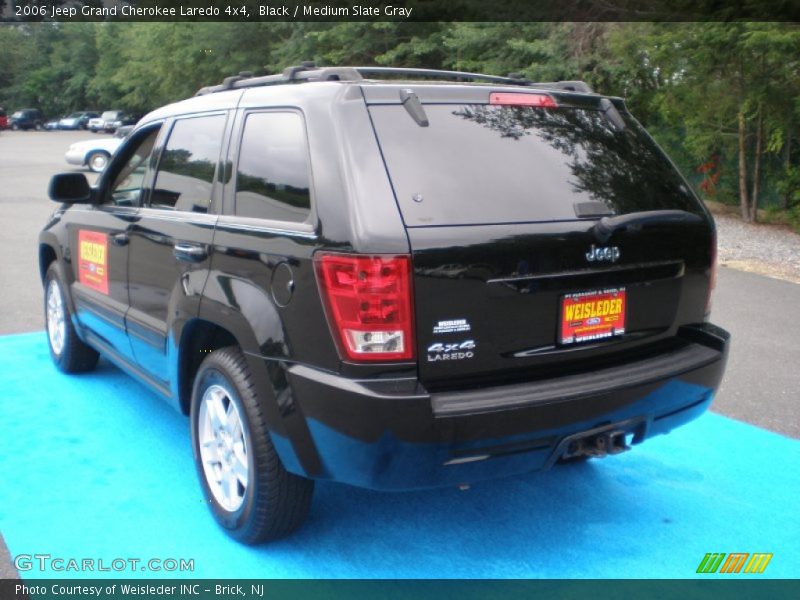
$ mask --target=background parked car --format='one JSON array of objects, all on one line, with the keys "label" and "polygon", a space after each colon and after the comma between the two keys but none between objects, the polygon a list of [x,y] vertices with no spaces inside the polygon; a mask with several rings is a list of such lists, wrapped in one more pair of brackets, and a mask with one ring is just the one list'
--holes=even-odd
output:
[{"label": "background parked car", "polygon": [[73,143],[66,152],[65,157],[67,163],[80,166],[87,166],[92,172],[101,172],[106,166],[110,158],[128,134],[133,130],[133,126],[125,126],[119,128],[113,137],[109,138],[97,138],[80,142]]},{"label": "background parked car", "polygon": [[90,119],[100,116],[98,112],[90,111],[79,111],[71,113],[71,114],[60,119],[59,124],[59,129],[71,130],[86,129]]},{"label": "background parked car", "polygon": [[95,133],[100,132],[103,128],[103,120],[101,116],[92,118],[88,121],[87,125],[87,129]]},{"label": "background parked car", "polygon": [[5,129],[8,127],[8,118],[5,110],[1,107],[0,108],[0,130]]},{"label": "background parked car", "polygon": [[140,118],[140,115],[132,115],[127,113],[123,113],[123,115],[118,119],[110,122],[106,122],[105,131],[111,133],[115,132],[121,127],[127,126],[131,126],[136,124]]},{"label": "background parked car", "polygon": [[45,130],[59,130],[59,124],[61,117],[56,117],[49,120],[43,125]]},{"label": "background parked car", "polygon": [[45,122],[45,117],[41,110],[28,108],[15,111],[9,119],[9,125],[13,130],[43,129]]},{"label": "background parked car", "polygon": [[98,117],[90,119],[87,126],[92,132],[106,131],[110,126],[110,124],[122,118],[125,112],[121,110],[108,110],[110,111],[105,111]]}]

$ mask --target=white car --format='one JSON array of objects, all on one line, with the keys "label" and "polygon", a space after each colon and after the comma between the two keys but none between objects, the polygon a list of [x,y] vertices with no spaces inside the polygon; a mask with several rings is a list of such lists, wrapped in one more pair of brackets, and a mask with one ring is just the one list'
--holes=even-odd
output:
[{"label": "white car", "polygon": [[121,144],[128,134],[133,130],[132,126],[119,128],[113,137],[88,140],[74,143],[70,146],[65,155],[66,163],[82,166],[86,166],[93,172],[101,172],[106,166],[110,158]]},{"label": "white car", "polygon": [[97,117],[90,119],[87,123],[87,129],[95,133],[103,130],[104,126],[104,119],[101,117]]},{"label": "white car", "polygon": [[103,112],[99,117],[90,119],[87,124],[87,128],[93,132],[105,131],[109,126],[109,124],[121,118],[124,113],[122,110],[111,110]]}]

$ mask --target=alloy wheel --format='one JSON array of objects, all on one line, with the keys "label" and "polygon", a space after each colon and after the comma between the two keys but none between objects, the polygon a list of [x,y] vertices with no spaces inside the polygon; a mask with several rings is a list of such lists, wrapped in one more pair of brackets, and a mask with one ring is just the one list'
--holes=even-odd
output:
[{"label": "alloy wheel", "polygon": [[63,350],[66,334],[66,330],[65,313],[63,301],[58,282],[54,279],[51,279],[48,285],[47,296],[47,307],[46,311],[47,321],[47,331],[49,338],[51,348],[56,356],[60,356]]},{"label": "alloy wheel", "polygon": [[233,512],[239,509],[243,503],[249,481],[248,450],[244,429],[239,410],[230,393],[221,385],[215,384],[207,388],[202,398],[199,410],[198,428],[199,450],[206,480],[216,502],[227,511]]}]

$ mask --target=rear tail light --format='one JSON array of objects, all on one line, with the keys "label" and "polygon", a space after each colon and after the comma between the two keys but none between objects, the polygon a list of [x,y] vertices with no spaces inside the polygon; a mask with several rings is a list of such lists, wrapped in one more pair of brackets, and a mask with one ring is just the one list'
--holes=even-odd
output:
[{"label": "rear tail light", "polygon": [[413,314],[410,258],[406,256],[373,256],[324,253],[315,256],[316,273],[326,310],[327,317],[342,357],[354,361],[394,361],[411,360],[415,356],[413,332]]},{"label": "rear tail light", "polygon": [[716,231],[713,231],[711,238],[711,244],[710,255],[711,261],[708,292],[705,310],[705,316],[707,320],[710,316],[712,304],[712,297],[714,289],[716,285],[717,273],[717,238]]},{"label": "rear tail light", "polygon": [[521,93],[511,93],[491,92],[489,100],[490,104],[495,105],[530,106],[548,108],[557,108],[558,104],[553,97],[547,94]]}]

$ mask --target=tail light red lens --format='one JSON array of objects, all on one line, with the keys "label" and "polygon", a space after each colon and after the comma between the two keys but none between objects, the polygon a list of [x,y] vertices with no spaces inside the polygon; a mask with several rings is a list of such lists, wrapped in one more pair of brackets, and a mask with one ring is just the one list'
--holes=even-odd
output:
[{"label": "tail light red lens", "polygon": [[491,92],[489,100],[491,105],[527,106],[549,108],[557,108],[558,104],[552,96],[546,94],[524,93],[513,93]]},{"label": "tail light red lens", "polygon": [[412,360],[415,355],[413,329],[413,312],[410,256],[372,256],[322,253],[315,256],[316,274],[324,301],[328,320],[343,358],[353,361],[395,361]]}]

